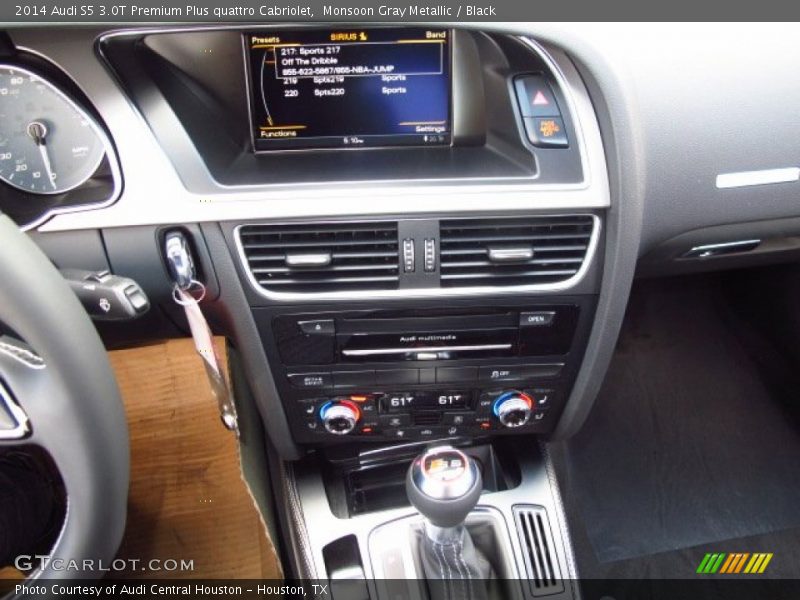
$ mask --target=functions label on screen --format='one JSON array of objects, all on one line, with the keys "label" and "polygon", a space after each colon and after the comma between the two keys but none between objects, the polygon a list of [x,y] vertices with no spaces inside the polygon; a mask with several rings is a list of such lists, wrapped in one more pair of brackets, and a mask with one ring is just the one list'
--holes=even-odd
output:
[{"label": "functions label on screen", "polygon": [[250,113],[255,151],[315,148],[348,148],[414,145],[449,145],[451,140],[450,115],[450,31],[445,29],[394,28],[390,29],[360,29],[287,31],[283,30],[251,32],[245,35],[250,91]]}]

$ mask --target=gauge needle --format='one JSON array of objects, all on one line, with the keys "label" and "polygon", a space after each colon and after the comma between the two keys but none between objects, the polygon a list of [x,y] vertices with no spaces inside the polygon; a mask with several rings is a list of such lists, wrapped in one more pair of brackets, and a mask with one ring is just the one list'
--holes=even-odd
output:
[{"label": "gauge needle", "polygon": [[52,188],[56,189],[51,163],[45,140],[47,129],[43,123],[35,121],[28,125],[27,132],[36,144],[39,150],[46,172],[47,176]]}]

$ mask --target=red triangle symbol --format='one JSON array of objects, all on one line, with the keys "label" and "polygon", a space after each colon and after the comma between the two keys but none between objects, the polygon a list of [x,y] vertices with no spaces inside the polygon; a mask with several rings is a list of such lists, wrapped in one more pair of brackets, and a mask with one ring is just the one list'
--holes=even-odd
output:
[{"label": "red triangle symbol", "polygon": [[536,94],[533,100],[532,105],[548,105],[549,103],[545,95],[544,95],[540,89]]}]

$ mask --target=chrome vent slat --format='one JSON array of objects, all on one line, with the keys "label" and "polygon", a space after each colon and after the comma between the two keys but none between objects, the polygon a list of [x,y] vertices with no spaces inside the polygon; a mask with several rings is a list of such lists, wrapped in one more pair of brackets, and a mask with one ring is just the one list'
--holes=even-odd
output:
[{"label": "chrome vent slat", "polygon": [[377,276],[373,277],[337,277],[305,279],[306,278],[282,279],[278,280],[262,279],[258,280],[260,284],[265,286],[286,285],[295,285],[312,283],[317,284],[357,283],[374,282],[385,282],[396,281],[398,277],[386,276]]},{"label": "chrome vent slat", "polygon": [[[374,252],[336,252],[332,253],[332,260],[340,259],[341,260],[356,259],[382,257],[395,258],[398,253],[390,251],[378,251]],[[254,256],[249,260],[252,262],[263,262],[284,261],[286,257],[285,253],[273,254],[261,256]]]},{"label": "chrome vent slat", "polygon": [[[566,227],[572,228],[575,226],[574,215],[560,217],[556,216],[540,217],[532,217],[537,219],[542,218],[548,219],[548,223],[536,225],[538,224],[529,225],[525,222],[531,219],[525,216],[520,220],[512,218],[506,218],[507,222],[500,226],[511,229],[515,228],[520,229],[531,227],[531,226],[541,228]],[[459,221],[458,228],[462,230],[481,229],[486,229],[485,219],[474,219],[470,221],[465,219]]]},{"label": "chrome vent slat", "polygon": [[555,547],[545,507],[531,505],[514,507],[513,511],[517,531],[523,551],[523,555],[530,592],[536,597],[557,594],[564,591],[564,585],[555,551]]},{"label": "chrome vent slat", "polygon": [[243,242],[244,249],[268,249],[279,248],[284,250],[291,249],[326,248],[332,246],[392,246],[392,241],[380,238],[369,240],[370,239],[331,240],[311,240],[302,243],[294,241],[292,242],[282,241],[255,243],[251,242]]},{"label": "chrome vent slat", "polygon": [[483,236],[455,237],[448,238],[448,243],[469,243],[498,242],[502,243],[520,241],[543,240],[580,239],[590,239],[591,233],[581,234],[557,234],[547,235],[543,234],[535,235],[516,234],[510,235],[503,235],[501,232],[496,234],[488,234]]},{"label": "chrome vent slat", "polygon": [[577,273],[577,269],[569,270],[543,271],[509,272],[477,273],[448,273],[441,276],[442,280],[452,280],[456,279],[460,280],[469,279],[492,279],[515,278],[523,277],[530,278],[563,277],[569,277]]},{"label": "chrome vent slat", "polygon": [[[579,257],[573,257],[561,258],[555,257],[544,259],[534,259],[518,264],[521,265],[548,265],[561,264],[582,263],[583,259]],[[481,261],[478,260],[474,261],[449,261],[446,263],[449,268],[465,268],[490,266],[509,267],[513,267],[518,265],[499,265],[487,260]]]},{"label": "chrome vent slat", "polygon": [[[586,251],[589,246],[585,244],[578,244],[567,246],[563,245],[555,246],[533,246],[534,253],[549,252],[557,252]],[[441,254],[443,256],[477,254],[486,255],[487,253],[485,249],[466,248],[451,248],[449,249],[442,249]]]},{"label": "chrome vent slat", "polygon": [[[373,265],[338,265],[340,266],[303,268],[303,273],[324,272],[351,271],[380,270],[385,271],[398,271],[397,265],[382,267],[377,267]],[[251,269],[255,274],[280,273],[284,273],[297,272],[297,270],[289,267],[257,267]]]},{"label": "chrome vent slat", "polygon": [[[345,232],[365,232],[368,234],[381,231],[392,232],[396,231],[396,224],[389,222],[375,222],[353,223],[343,222],[343,227],[336,230],[337,224],[325,224],[333,226],[327,230],[318,229],[317,224],[310,225],[294,225],[288,224],[279,226],[281,235],[291,235],[291,234],[304,235],[335,234]],[[242,238],[263,235],[261,231],[249,231],[243,230],[241,233]],[[259,224],[254,227],[262,227]]]},{"label": "chrome vent slat", "polygon": [[[397,290],[399,285],[399,247],[396,222],[350,223],[345,222],[314,225],[243,225],[239,230],[240,244],[250,272],[257,284],[264,290],[297,293],[324,293],[344,290],[353,291]],[[311,254],[331,257],[327,264],[311,264],[298,266],[287,261],[287,257],[300,257]]]},{"label": "chrome vent slat", "polygon": [[[504,287],[530,284],[561,283],[576,275],[585,261],[593,233],[594,219],[590,214],[569,216],[545,216],[531,217],[443,220],[440,225],[440,254],[441,286],[446,288],[480,284]],[[525,256],[519,260],[501,261],[491,260],[490,256],[506,248],[515,250]]]}]

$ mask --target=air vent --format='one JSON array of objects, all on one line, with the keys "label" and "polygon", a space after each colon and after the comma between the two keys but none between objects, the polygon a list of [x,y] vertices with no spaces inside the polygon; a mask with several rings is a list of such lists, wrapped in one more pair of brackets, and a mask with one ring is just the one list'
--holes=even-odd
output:
[{"label": "air vent", "polygon": [[440,225],[441,287],[510,286],[559,283],[566,281],[578,273],[586,256],[593,230],[594,220],[591,215],[567,216],[445,220]]},{"label": "air vent", "polygon": [[534,596],[544,596],[564,592],[564,585],[560,572],[553,539],[546,511],[542,506],[514,506],[514,518],[522,549],[530,590]]},{"label": "air vent", "polygon": [[241,246],[250,271],[258,285],[267,291],[288,293],[317,293],[372,290],[394,290],[398,288],[399,273],[397,224],[393,222],[375,222],[371,223],[346,223],[271,225],[243,225],[238,232]]}]

